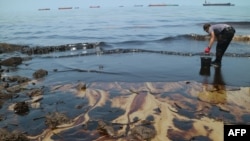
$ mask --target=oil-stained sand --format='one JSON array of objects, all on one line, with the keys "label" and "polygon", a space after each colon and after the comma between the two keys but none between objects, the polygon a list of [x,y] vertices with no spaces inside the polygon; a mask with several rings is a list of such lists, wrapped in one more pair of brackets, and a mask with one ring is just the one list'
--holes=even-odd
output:
[{"label": "oil-stained sand", "polygon": [[[51,86],[48,90],[51,93],[58,94],[63,93],[81,100],[73,102],[74,108],[70,111],[56,111],[59,112],[64,112],[65,115],[71,116],[71,121],[64,124],[59,124],[50,129],[49,126],[42,126],[36,135],[29,135],[30,130],[36,130],[36,125],[32,125],[25,129],[27,133],[27,137],[32,140],[122,140],[153,140],[157,141],[164,140],[210,140],[223,141],[223,124],[228,124],[249,123],[250,109],[250,87],[234,87],[218,85],[203,84],[192,81],[181,81],[179,82],[147,82],[143,83],[103,82],[96,82],[88,84],[81,83],[58,85]],[[59,106],[67,106],[71,101],[64,96],[60,100],[62,104]],[[41,108],[33,108],[33,110],[48,110]],[[44,120],[40,120],[40,124],[44,124]],[[41,99],[40,103],[44,102]],[[16,119],[18,122],[18,115]]]}]

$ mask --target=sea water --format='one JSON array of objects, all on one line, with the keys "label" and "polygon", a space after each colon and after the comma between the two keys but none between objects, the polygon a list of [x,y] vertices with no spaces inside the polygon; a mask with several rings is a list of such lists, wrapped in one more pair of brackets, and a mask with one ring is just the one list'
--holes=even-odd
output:
[{"label": "sea water", "polygon": [[[48,84],[61,82],[64,83],[82,81],[88,82],[99,81],[119,81],[132,82],[161,81],[165,82],[170,81],[185,81],[194,80],[202,83],[205,78],[207,83],[213,83],[214,69],[212,67],[210,76],[203,76],[199,74],[200,68],[200,55],[208,44],[208,40],[194,40],[191,35],[206,35],[202,27],[204,23],[227,23],[232,25],[236,30],[236,35],[241,35],[248,36],[250,33],[250,23],[249,8],[244,6],[220,7],[186,6],[178,6],[154,7],[140,7],[84,8],[65,10],[54,9],[43,11],[38,10],[17,12],[13,11],[0,13],[0,42],[23,45],[31,47],[42,47],[81,43],[102,43],[97,48],[91,49],[74,50],[63,52],[53,52],[48,54],[36,55],[31,55],[32,59],[24,62],[16,70],[8,75],[23,75],[28,77],[32,77],[32,73],[36,70],[42,68],[49,71],[49,75],[44,81]],[[226,85],[250,86],[250,63],[249,56],[243,55],[250,52],[250,42],[232,41],[226,53],[233,54],[244,57],[223,56],[221,72]],[[117,49],[130,50],[126,53],[117,51],[116,53],[104,54],[98,52]],[[27,57],[27,55],[16,52],[11,54],[0,54],[1,59],[11,55]],[[215,53],[215,44],[210,52]],[[97,52],[90,55],[82,55],[90,52]],[[147,50],[145,51],[137,51],[135,50]],[[172,53],[163,53],[165,52],[174,52]]]}]

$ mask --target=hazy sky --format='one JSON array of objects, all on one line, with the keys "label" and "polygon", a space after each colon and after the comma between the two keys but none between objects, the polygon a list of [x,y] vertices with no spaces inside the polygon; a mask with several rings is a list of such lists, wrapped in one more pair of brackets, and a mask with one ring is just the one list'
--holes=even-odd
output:
[{"label": "hazy sky", "polygon": [[[175,4],[179,4],[180,6],[185,5],[193,5],[202,6],[202,4],[205,0],[0,0],[0,12],[3,11],[7,11],[32,10],[36,10],[39,8],[47,8],[56,9],[59,7],[64,7],[68,6],[73,7],[87,8],[91,5],[99,5],[104,8],[105,7],[117,7],[121,5],[126,6],[133,6],[136,4],[141,4],[145,6],[152,3],[158,3]],[[246,5],[250,7],[250,0],[207,0],[209,2],[230,2],[238,6]]]}]

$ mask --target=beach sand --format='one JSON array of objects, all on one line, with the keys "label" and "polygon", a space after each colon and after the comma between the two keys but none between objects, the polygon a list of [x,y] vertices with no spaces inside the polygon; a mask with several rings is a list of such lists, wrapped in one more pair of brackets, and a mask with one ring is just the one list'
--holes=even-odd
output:
[{"label": "beach sand", "polygon": [[[218,85],[203,84],[192,81],[181,81],[179,82],[154,82],[136,83],[114,82],[96,82],[86,85],[81,82],[74,84],[56,85],[49,88],[50,93],[58,93],[62,92],[68,95],[72,95],[77,99],[82,99],[82,103],[76,102],[74,105],[75,109],[78,109],[78,115],[72,118],[70,123],[59,125],[52,129],[46,127],[42,130],[38,131],[36,135],[27,135],[28,138],[34,140],[122,140],[152,140],[156,141],[175,140],[210,140],[223,141],[223,124],[230,124],[249,123],[250,111],[250,87],[230,87]],[[32,130],[36,130],[36,125],[32,125],[32,122],[20,123],[22,118],[13,114],[11,115],[15,117],[12,122],[20,125],[28,123],[29,127],[23,130],[28,133]],[[62,97],[60,106],[67,106],[68,99]],[[45,107],[36,106],[32,109],[46,111]],[[33,105],[42,105],[42,101],[32,102]],[[100,121],[107,123],[100,128]],[[71,110],[63,112],[67,115],[71,114]],[[33,120],[37,116],[33,114]],[[11,126],[7,122],[5,126]]]},{"label": "beach sand", "polygon": [[[215,68],[214,77],[219,79],[213,83],[199,82],[191,80],[182,81],[154,82],[123,82],[119,81],[107,82],[86,82],[82,81],[66,83],[57,82],[55,83],[45,84],[48,78],[46,70],[39,70],[41,73],[32,78],[26,78],[21,76],[17,77],[10,76],[10,71],[16,72],[16,69],[6,69],[2,66],[1,70],[0,101],[1,112],[0,117],[1,132],[0,140],[13,135],[12,139],[16,137],[13,131],[18,131],[23,135],[26,140],[42,141],[57,140],[93,140],[100,141],[109,140],[120,141],[149,140],[154,141],[208,140],[223,141],[224,125],[235,124],[249,124],[250,120],[250,87],[246,86],[229,86],[220,81],[220,70]],[[206,75],[206,69],[199,72],[203,75]],[[226,63],[223,67],[227,67],[227,60]],[[167,66],[171,68],[175,66]]]},{"label": "beach sand", "polygon": [[[250,116],[249,111],[250,113],[250,87],[231,87],[206,85],[195,82],[169,82],[167,83],[162,82],[128,83],[93,83],[84,91],[75,89],[75,86],[63,86],[55,90],[58,91],[71,91],[75,96],[88,99],[90,108],[89,110],[74,118],[74,123],[67,128],[59,129],[54,131],[62,137],[71,135],[76,132],[74,128],[80,125],[86,124],[90,121],[97,120],[103,120],[111,123],[120,125],[119,130],[115,130],[117,135],[124,134],[125,137],[121,137],[113,140],[123,140],[133,139],[135,135],[132,131],[136,126],[140,126],[147,127],[147,126],[155,132],[155,136],[149,137],[153,140],[161,141],[166,140],[180,140],[203,139],[221,141],[223,140],[223,124],[249,123],[244,117]],[[112,138],[108,133],[107,135],[99,136],[96,140],[112,140]],[[136,135],[141,140],[145,140],[148,138],[138,133]],[[85,132],[89,132],[89,136],[93,136],[93,134],[100,134],[95,131],[90,131],[86,130]],[[44,136],[49,139],[51,135],[51,131],[47,130],[43,133],[50,136]],[[112,114],[112,118],[107,117]],[[64,134],[65,130],[68,134]]]}]

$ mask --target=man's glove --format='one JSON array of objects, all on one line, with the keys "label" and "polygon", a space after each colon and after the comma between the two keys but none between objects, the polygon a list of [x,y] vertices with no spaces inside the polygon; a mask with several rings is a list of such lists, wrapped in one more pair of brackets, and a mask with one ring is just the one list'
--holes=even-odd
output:
[{"label": "man's glove", "polygon": [[208,47],[206,47],[204,51],[204,52],[208,54],[209,52],[210,54],[210,48]]}]

